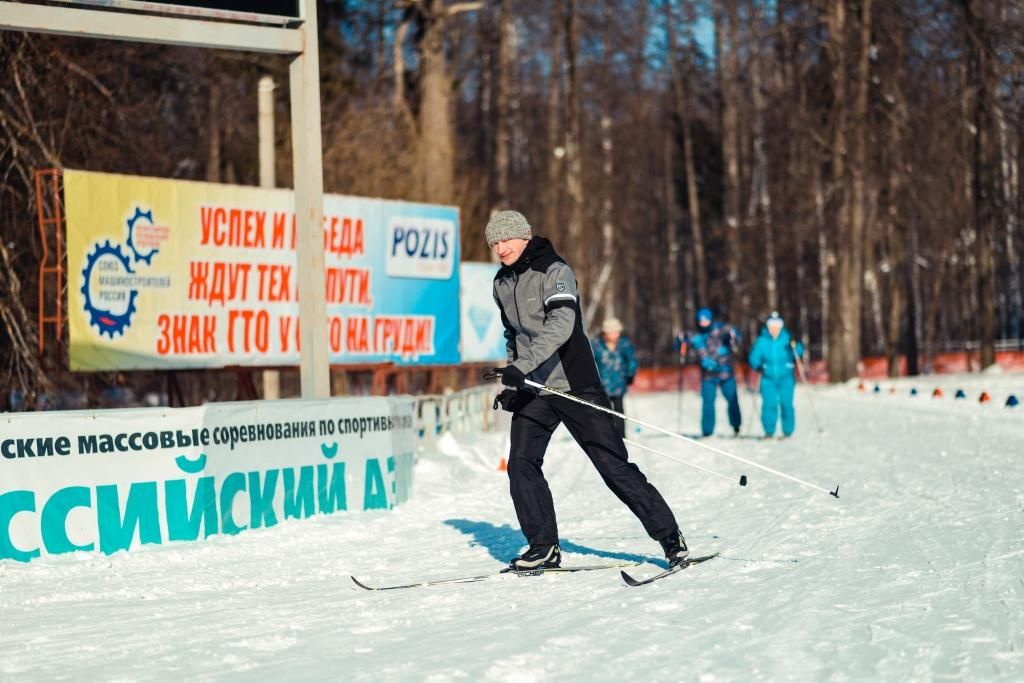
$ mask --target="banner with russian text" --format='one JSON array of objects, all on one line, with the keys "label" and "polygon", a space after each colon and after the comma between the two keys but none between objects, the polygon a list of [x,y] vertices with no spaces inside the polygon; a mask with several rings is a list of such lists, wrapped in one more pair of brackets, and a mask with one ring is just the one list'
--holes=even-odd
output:
[{"label": "banner with russian text", "polygon": [[[65,170],[64,181],[67,233],[70,369],[95,370],[298,365],[298,278],[293,191]],[[459,362],[459,229],[457,208],[325,194],[323,230],[330,360],[332,364],[379,362],[406,364],[453,364]]]},{"label": "banner with russian text", "polygon": [[284,521],[347,511],[384,510],[409,499],[416,446],[413,420],[414,400],[407,398],[347,399],[210,404],[201,407],[11,414],[0,416],[0,560],[29,561],[42,555],[81,551],[117,552],[149,544],[201,540],[217,534],[233,535],[249,529],[272,527]]}]

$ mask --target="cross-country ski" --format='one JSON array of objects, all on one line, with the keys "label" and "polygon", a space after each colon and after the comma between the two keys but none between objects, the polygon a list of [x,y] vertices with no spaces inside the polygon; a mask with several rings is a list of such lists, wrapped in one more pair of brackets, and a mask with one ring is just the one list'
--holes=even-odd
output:
[{"label": "cross-country ski", "polygon": [[428,580],[419,582],[396,585],[376,586],[370,586],[354,577],[350,577],[355,585],[366,590],[376,591],[426,587],[459,583],[470,583],[505,576],[513,576],[526,577],[547,574],[572,573],[603,570],[634,566],[639,563],[624,563],[586,566],[548,567],[529,570],[518,570],[506,568],[493,573],[470,576]]},{"label": "cross-country ski", "polygon": [[714,554],[695,558],[688,558],[680,561],[663,571],[652,576],[642,579],[635,578],[624,570],[619,573],[626,584],[631,587],[643,586],[665,578],[681,571],[691,566],[705,562],[718,556],[718,552]]}]

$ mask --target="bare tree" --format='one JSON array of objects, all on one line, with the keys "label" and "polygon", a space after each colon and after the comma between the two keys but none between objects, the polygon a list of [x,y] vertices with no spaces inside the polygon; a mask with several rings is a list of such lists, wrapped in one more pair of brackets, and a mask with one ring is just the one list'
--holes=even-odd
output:
[{"label": "bare tree", "polygon": [[513,60],[513,15],[511,9],[511,0],[502,0],[499,24],[498,73],[495,115],[497,119],[494,156],[495,202],[492,209],[496,210],[509,207],[509,183],[511,144],[511,125],[510,96]]},{"label": "bare tree", "polygon": [[584,218],[584,192],[582,167],[581,104],[580,77],[577,65],[579,38],[579,22],[576,0],[565,0],[564,56],[566,67],[566,141],[564,146],[566,162],[566,193],[570,203],[567,233],[569,245],[567,250],[573,262],[577,264],[577,277],[586,272],[582,267],[581,250],[582,246],[581,242]]},{"label": "bare tree", "polygon": [[994,244],[995,207],[991,198],[998,196],[995,185],[995,139],[997,135],[992,115],[993,61],[990,55],[992,49],[985,4],[969,0],[961,0],[964,13],[964,26],[966,34],[969,79],[971,84],[969,124],[973,141],[972,153],[971,190],[976,253],[977,301],[980,308],[979,327],[981,346],[981,367],[985,368],[995,363],[996,302]]},{"label": "bare tree", "polygon": [[[479,230],[493,209],[513,202],[531,217],[540,233],[552,234],[584,283],[588,316],[614,313],[627,322],[644,364],[675,363],[670,341],[698,303],[721,306],[745,330],[771,305],[787,314],[838,382],[856,376],[862,355],[884,355],[890,372],[928,370],[942,351],[982,348],[982,366],[993,361],[996,346],[1024,335],[1020,173],[1024,162],[1024,15],[1018,2],[821,0],[608,0],[586,3],[575,0],[399,0],[393,3],[330,2],[320,15],[325,190],[332,192],[455,203],[460,207],[463,259],[488,258]],[[286,81],[288,65],[282,58],[210,52],[202,60],[179,48],[110,43],[101,51],[81,38],[0,33],[0,243],[0,348],[15,351],[0,358],[0,397],[35,396],[43,406],[54,383],[95,396],[124,377],[70,375],[48,325],[43,356],[32,338],[38,315],[39,230],[36,223],[34,172],[48,165],[254,185],[258,179],[253,89],[263,73]],[[290,174],[289,119],[282,99],[276,173]],[[194,396],[231,398],[232,387],[196,379]],[[127,379],[141,387],[161,379],[142,372]],[[717,36],[713,47],[701,32],[710,18]]]},{"label": "bare tree", "polygon": [[544,157],[547,161],[545,178],[546,182],[544,191],[546,208],[545,217],[546,230],[554,230],[559,222],[560,191],[565,151],[562,140],[563,124],[561,94],[562,68],[563,64],[562,51],[562,41],[563,17],[565,10],[563,0],[554,0],[551,4],[551,35],[548,61],[551,74],[546,105],[546,144]]},{"label": "bare tree", "polygon": [[[613,223],[614,201],[614,150],[611,107],[607,98],[602,100],[600,120],[602,159],[601,242],[601,262],[584,319],[593,323],[598,306],[603,306],[606,317],[614,317],[616,313],[615,290],[608,287],[614,268],[615,227]],[[603,0],[603,29],[601,58],[604,63],[607,81],[605,86],[610,88],[614,66],[612,62],[612,52],[608,45],[610,28],[613,22],[613,15],[610,0]]]},{"label": "bare tree", "polygon": [[720,41],[715,41],[720,53],[719,77],[722,102],[721,124],[722,132],[722,156],[725,169],[724,208],[726,228],[726,276],[729,300],[735,305],[740,302],[744,295],[740,272],[742,259],[741,252],[742,238],[740,228],[741,186],[740,163],[739,79],[739,12],[737,0],[720,0],[716,5],[716,24]]},{"label": "bare tree", "polygon": [[681,62],[675,27],[677,20],[671,0],[665,0],[665,10],[666,30],[668,41],[668,57],[676,115],[682,127],[683,157],[686,180],[688,212],[692,246],[692,255],[695,271],[693,275],[698,299],[706,306],[709,301],[707,283],[707,272],[700,203],[698,191],[694,153],[691,104],[688,100],[689,89],[688,84],[689,65]]},{"label": "bare tree", "polygon": [[[765,116],[766,104],[764,92],[765,82],[763,75],[765,61],[755,35],[755,43],[752,47],[749,70],[751,79],[750,87],[753,106],[753,164],[751,176],[751,192],[749,200],[748,222],[753,226],[754,220],[760,219],[764,235],[765,287],[765,295],[767,307],[773,310],[778,308],[778,290],[775,239],[768,176],[768,161],[765,150]],[[753,21],[759,25],[761,17],[759,12],[755,12]]]},{"label": "bare tree", "polygon": [[451,203],[454,199],[454,149],[455,145],[450,96],[452,87],[445,50],[447,28],[450,17],[460,13],[480,9],[482,2],[464,2],[446,6],[445,0],[423,0],[415,4],[420,13],[423,26],[423,36],[419,45],[420,70],[419,79],[419,125],[417,151],[417,165],[421,196],[426,202]]}]

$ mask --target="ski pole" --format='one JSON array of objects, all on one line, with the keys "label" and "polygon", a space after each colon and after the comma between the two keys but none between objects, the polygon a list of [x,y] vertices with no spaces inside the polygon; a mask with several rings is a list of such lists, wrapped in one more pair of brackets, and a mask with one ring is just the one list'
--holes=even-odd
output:
[{"label": "ski pole", "polygon": [[807,394],[809,406],[819,434],[824,433],[817,415],[813,400],[811,397],[810,389],[806,371],[804,370],[802,359],[795,353],[795,343],[794,346],[794,356],[798,373],[802,381],[808,388]]},{"label": "ski pole", "polygon": [[[832,491],[818,486],[771,468],[735,455],[639,419],[631,417],[610,409],[536,382],[526,379],[524,384],[566,399],[641,425],[658,432],[723,456],[733,459],[815,490],[827,493],[838,499],[838,486]],[[484,374],[484,379],[496,379],[500,376],[500,369]]]},{"label": "ski pole", "polygon": [[[715,476],[728,481],[734,481],[733,478],[710,469],[705,468],[677,457],[668,454],[650,447],[627,439],[623,439],[624,443],[628,444],[635,447],[661,456],[665,458]],[[741,475],[739,481],[740,486],[747,486],[747,475]]]}]

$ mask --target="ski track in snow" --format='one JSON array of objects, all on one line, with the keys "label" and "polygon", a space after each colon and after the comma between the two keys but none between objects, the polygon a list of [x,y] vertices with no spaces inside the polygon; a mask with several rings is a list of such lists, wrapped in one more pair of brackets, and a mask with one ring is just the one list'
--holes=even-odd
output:
[{"label": "ski track in snow", "polygon": [[[390,512],[343,513],[191,544],[175,544],[108,556],[82,553],[44,558],[27,565],[0,562],[0,680],[218,678],[453,681],[640,680],[659,676],[698,681],[763,680],[1021,680],[1024,676],[1024,410],[1000,407],[1007,392],[1024,390],[1024,375],[985,377],[995,404],[906,396],[910,380],[896,381],[901,395],[862,393],[849,386],[812,389],[825,432],[816,433],[803,387],[797,393],[798,431],[789,441],[760,441],[752,395],[741,393],[746,438],[712,437],[708,443],[827,488],[841,484],[839,500],[659,434],[630,427],[630,439],[750,482],[746,489],[636,449],[630,454],[669,501],[695,555],[720,551],[723,556],[646,587],[625,588],[616,570],[535,577],[500,576],[483,582],[371,593],[352,586],[350,574],[373,586],[496,571],[523,546],[503,475],[495,469],[508,444],[504,431],[445,436],[418,460],[412,500]],[[560,428],[549,447],[546,468],[558,512],[566,565],[640,559],[660,563],[660,548],[603,484],[583,454]],[[672,429],[678,420],[676,394],[627,397],[627,412]],[[697,432],[698,397],[688,392],[683,399],[682,432]],[[661,568],[647,563],[630,572],[645,577]],[[722,405],[718,431],[728,430]]]}]

